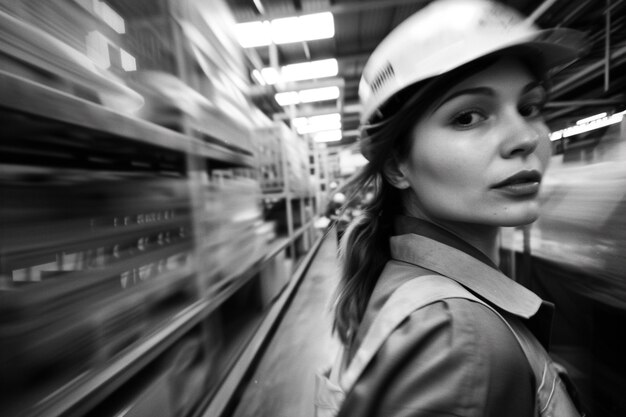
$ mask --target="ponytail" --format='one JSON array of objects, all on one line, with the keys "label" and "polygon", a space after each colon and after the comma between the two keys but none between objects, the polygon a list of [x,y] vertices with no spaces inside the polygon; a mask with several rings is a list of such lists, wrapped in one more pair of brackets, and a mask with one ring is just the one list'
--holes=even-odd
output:
[{"label": "ponytail", "polygon": [[425,109],[419,103],[430,103],[432,98],[441,92],[437,81],[419,83],[396,94],[377,112],[377,116],[368,124],[361,127],[360,147],[368,162],[356,176],[352,177],[344,187],[347,197],[347,204],[354,199],[359,190],[372,186],[374,198],[362,209],[362,215],[352,222],[342,237],[340,248],[340,257],[342,261],[341,281],[336,296],[334,328],[343,344],[349,346],[353,341],[378,278],[390,257],[389,241],[395,216],[402,213],[403,207],[401,192],[386,181],[383,176],[384,167],[389,158],[398,158],[409,154],[412,146],[411,129]]},{"label": "ponytail", "polygon": [[354,190],[358,190],[370,185],[374,186],[374,197],[363,209],[361,215],[351,222],[341,241],[340,248],[340,257],[342,261],[341,281],[336,298],[334,329],[344,345],[350,344],[362,319],[370,297],[379,276],[386,263],[390,258],[389,239],[391,235],[393,218],[401,206],[399,202],[399,192],[381,178],[380,174],[371,175],[366,168],[362,173],[349,182],[347,186]]}]

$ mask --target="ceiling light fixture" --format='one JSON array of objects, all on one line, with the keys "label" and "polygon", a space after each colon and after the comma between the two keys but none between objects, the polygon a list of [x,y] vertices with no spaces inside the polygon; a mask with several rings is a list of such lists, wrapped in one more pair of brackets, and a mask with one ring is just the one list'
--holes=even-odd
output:
[{"label": "ceiling light fixture", "polygon": [[279,73],[276,69],[271,67],[266,67],[268,68],[263,68],[260,72],[256,70],[252,71],[259,73],[259,75],[264,81],[266,85],[272,85],[276,84],[280,81],[280,77]]},{"label": "ceiling light fixture", "polygon": [[283,82],[288,82],[322,78],[336,76],[338,73],[338,61],[334,58],[326,59],[287,65],[281,68],[281,78]]},{"label": "ceiling light fixture", "polygon": [[293,124],[299,134],[304,135],[304,134],[313,133],[324,131],[341,129],[342,126],[341,121],[341,115],[337,113],[328,114],[308,117],[300,117],[293,119]]},{"label": "ceiling light fixture", "polygon": [[286,106],[294,104],[307,103],[337,99],[340,95],[340,89],[336,86],[332,86],[330,87],[324,87],[297,91],[283,92],[275,94],[275,98],[278,104],[282,106]]},{"label": "ceiling light fixture", "polygon": [[340,129],[336,130],[332,130],[321,132],[318,133],[313,136],[313,140],[318,143],[323,142],[331,142],[340,141],[342,138],[342,133]]},{"label": "ceiling light fixture", "polygon": [[292,105],[299,104],[300,102],[299,96],[297,91],[291,91],[289,92],[283,92],[275,94],[275,99],[280,106],[287,106]]},{"label": "ceiling light fixture", "polygon": [[270,45],[272,43],[271,32],[271,26],[269,21],[257,21],[242,23],[236,25],[236,35],[239,42],[242,47],[247,48],[266,46]]},{"label": "ceiling light fixture", "polygon": [[261,71],[259,71],[255,69],[256,70],[253,70],[251,74],[254,79],[259,85],[263,86],[267,85],[267,83],[261,73]]},{"label": "ceiling light fixture", "polygon": [[318,13],[296,17],[292,17],[277,19],[271,21],[272,37],[273,42],[277,44],[283,44],[331,38],[335,35],[334,26],[334,21],[332,13],[328,12]]},{"label": "ceiling light fixture", "polygon": [[301,90],[298,93],[301,103],[309,103],[313,102],[331,100],[339,98],[340,94],[340,89],[336,86],[332,86],[328,87],[324,87],[311,89]]},{"label": "ceiling light fixture", "polygon": [[331,38],[335,35],[334,24],[334,19],[332,13],[328,12],[319,13],[300,16],[276,19],[269,21],[261,21],[241,23],[236,25],[236,32],[240,45],[245,48],[257,47],[270,45],[271,43],[282,44]]},{"label": "ceiling light fixture", "polygon": [[338,63],[335,58],[300,63],[283,66],[279,71],[272,67],[267,67],[260,70],[252,70],[252,76],[262,85],[273,85],[282,82],[291,82],[316,79],[336,76],[338,73]]},{"label": "ceiling light fixture", "polygon": [[586,124],[594,120],[600,119],[606,117],[607,115],[606,111],[598,114],[581,119],[576,122],[576,125],[581,125]]},{"label": "ceiling light fixture", "polygon": [[585,118],[577,121],[576,125],[550,133],[550,140],[553,141],[586,132],[607,126],[621,122],[625,115],[626,111],[622,111],[607,117],[607,113],[603,113]]}]

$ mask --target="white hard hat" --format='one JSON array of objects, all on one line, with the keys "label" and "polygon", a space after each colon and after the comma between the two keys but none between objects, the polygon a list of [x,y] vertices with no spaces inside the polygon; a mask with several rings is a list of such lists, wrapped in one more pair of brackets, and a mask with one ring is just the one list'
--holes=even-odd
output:
[{"label": "white hard hat", "polygon": [[585,43],[582,32],[566,29],[541,30],[526,21],[520,13],[502,4],[486,0],[439,0],[430,3],[396,27],[376,48],[365,65],[359,87],[359,95],[363,108],[361,123],[369,122],[376,111],[394,95],[406,87],[446,73],[479,58],[508,48],[524,46],[536,52],[536,57],[546,69],[571,62],[581,54]]}]

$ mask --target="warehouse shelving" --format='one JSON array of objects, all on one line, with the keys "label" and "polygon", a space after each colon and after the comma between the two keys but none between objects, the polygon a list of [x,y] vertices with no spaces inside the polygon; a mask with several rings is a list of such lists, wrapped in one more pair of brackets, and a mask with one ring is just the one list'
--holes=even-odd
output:
[{"label": "warehouse shelving", "polygon": [[[206,207],[216,195],[227,197],[229,179],[253,191],[258,165],[256,149],[241,145],[250,142],[248,125],[238,125],[218,112],[204,112],[202,121],[183,115],[177,129],[161,126],[124,109],[116,109],[99,100],[43,83],[16,71],[4,70],[0,72],[0,114],[8,133],[0,142],[0,168],[3,172],[3,213],[11,215],[0,224],[4,235],[0,243],[0,296],[4,313],[0,328],[0,342],[10,350],[33,338],[39,352],[45,352],[47,338],[55,342],[49,360],[32,376],[20,375],[20,365],[12,364],[11,373],[3,373],[2,392],[10,396],[0,402],[1,415],[37,416],[89,415],[97,408],[99,413],[122,416],[121,403],[126,413],[150,415],[144,399],[156,394],[154,406],[171,407],[173,415],[197,416],[207,408],[222,381],[237,364],[250,341],[269,336],[268,317],[275,316],[312,257],[316,246],[314,195],[306,189],[294,194],[288,187],[267,195],[251,191],[245,201],[258,200],[258,207],[233,207],[233,212],[251,212],[248,224],[260,233],[249,249],[251,257],[216,274],[209,261],[213,251],[207,230],[213,227]],[[179,35],[168,53],[176,53],[178,79],[201,90],[201,75],[197,71],[197,57],[190,59],[188,35],[177,18],[186,4],[160,2],[166,11],[164,25]],[[250,290],[261,305],[256,317],[228,340],[223,339],[228,322],[225,306]],[[290,214],[269,220],[284,222],[289,233],[275,235],[253,223],[264,200],[286,201]],[[280,259],[289,259],[291,281],[274,284],[268,294],[264,273]],[[200,391],[183,407],[173,391],[193,382],[201,368]],[[37,328],[44,320],[69,330],[61,336]],[[69,366],[60,372],[53,363],[57,349]],[[223,61],[215,67],[237,65]],[[221,61],[227,55],[214,51]],[[73,365],[69,357],[78,352]]]},{"label": "warehouse shelving", "polygon": [[314,214],[319,198],[315,186],[311,183],[310,160],[311,153],[310,146],[310,138],[299,136],[281,121],[274,121],[271,125],[256,129],[253,135],[258,142],[257,151],[261,176],[261,186],[266,207],[273,213],[278,212],[285,222],[277,226],[279,232],[289,237],[292,242],[290,249],[294,253],[298,251],[306,251],[312,243],[311,239],[314,228]]},{"label": "warehouse shelving", "polygon": [[[244,272],[230,277],[225,277],[219,282],[203,297],[170,316],[154,327],[151,332],[120,354],[108,361],[89,370],[33,404],[23,415],[49,415],[82,414],[97,404],[166,350],[183,335],[220,307],[226,300],[257,275],[267,263],[307,232],[312,226],[310,220],[296,230],[292,228],[288,236],[276,240],[262,257]],[[41,118],[47,126],[60,125],[90,133],[95,133],[104,139],[108,136],[126,140],[137,141],[153,147],[164,148],[177,153],[187,153],[191,157],[204,159],[238,167],[253,167],[253,157],[222,148],[215,144],[203,143],[196,139],[138,119],[134,119],[114,112],[99,105],[88,102],[18,78],[10,74],[0,74],[0,93],[8,99],[1,103],[3,118],[14,119],[15,115]],[[10,124],[18,129],[21,124],[34,122],[32,118],[23,121],[19,118]],[[30,105],[29,99],[46,97],[36,105]],[[55,103],[59,106],[43,106],[42,102]],[[27,397],[19,398],[19,405],[23,405]],[[18,96],[19,100],[11,101]]]},{"label": "warehouse shelving", "polygon": [[[0,86],[3,96],[0,106],[13,111],[39,117],[43,119],[89,129],[102,134],[140,141],[146,144],[186,153],[191,152],[200,157],[217,160],[234,165],[254,166],[254,157],[250,154],[236,152],[214,143],[208,143],[137,118],[133,118],[97,104],[31,81],[14,74],[0,71]],[[220,123],[214,122],[220,119],[207,121],[217,129],[221,128]],[[228,134],[228,131],[217,131],[214,136],[220,137]]]}]

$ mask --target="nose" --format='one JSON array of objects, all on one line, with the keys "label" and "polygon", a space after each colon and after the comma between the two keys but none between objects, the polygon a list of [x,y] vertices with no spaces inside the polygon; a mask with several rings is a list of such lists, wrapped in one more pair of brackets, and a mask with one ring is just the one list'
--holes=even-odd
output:
[{"label": "nose", "polygon": [[507,117],[503,119],[503,123],[505,131],[504,138],[501,145],[501,155],[505,158],[521,157],[526,156],[534,152],[544,137],[547,137],[547,128],[544,122],[539,119],[527,119],[521,115],[515,110]]}]

